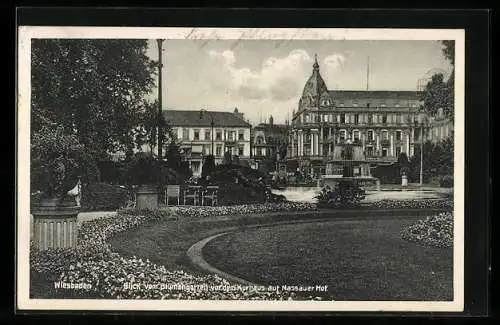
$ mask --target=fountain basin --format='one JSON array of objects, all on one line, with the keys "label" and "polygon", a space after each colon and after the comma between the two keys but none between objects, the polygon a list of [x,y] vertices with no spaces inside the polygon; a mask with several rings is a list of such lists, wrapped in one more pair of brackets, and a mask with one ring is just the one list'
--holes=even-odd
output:
[{"label": "fountain basin", "polygon": [[323,187],[328,186],[334,188],[339,181],[344,180],[352,180],[356,182],[361,186],[366,188],[371,187],[375,188],[378,192],[380,189],[380,179],[370,176],[364,176],[344,177],[341,175],[322,175],[318,182],[318,187],[322,188]]}]

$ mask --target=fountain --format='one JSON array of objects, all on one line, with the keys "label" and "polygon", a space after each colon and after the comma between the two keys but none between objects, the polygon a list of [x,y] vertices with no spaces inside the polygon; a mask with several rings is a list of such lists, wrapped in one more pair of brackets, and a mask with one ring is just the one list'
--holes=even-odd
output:
[{"label": "fountain", "polygon": [[318,187],[323,187],[328,186],[333,189],[340,180],[352,180],[362,187],[373,185],[378,192],[380,189],[380,182],[378,178],[371,176],[370,167],[370,163],[366,159],[361,143],[353,142],[349,139],[335,145],[333,149],[333,154],[329,158],[326,165],[325,175],[322,174],[318,182]]}]

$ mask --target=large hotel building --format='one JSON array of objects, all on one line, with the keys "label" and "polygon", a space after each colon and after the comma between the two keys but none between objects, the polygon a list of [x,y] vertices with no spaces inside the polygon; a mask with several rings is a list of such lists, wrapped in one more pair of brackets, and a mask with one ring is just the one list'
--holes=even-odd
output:
[{"label": "large hotel building", "polygon": [[419,91],[373,91],[329,90],[321,76],[319,63],[315,60],[312,73],[305,85],[298,105],[298,109],[293,115],[289,137],[289,148],[288,161],[307,174],[314,176],[324,174],[338,174],[342,171],[332,171],[326,170],[327,162],[332,158],[334,145],[349,140],[362,146],[366,159],[372,167],[396,162],[400,153],[406,153],[408,157],[413,156],[415,148],[419,146],[422,140],[421,135],[423,129],[424,141],[441,139],[451,135],[453,131],[452,124],[447,121],[436,123],[442,116],[427,118],[418,111],[421,104]]}]

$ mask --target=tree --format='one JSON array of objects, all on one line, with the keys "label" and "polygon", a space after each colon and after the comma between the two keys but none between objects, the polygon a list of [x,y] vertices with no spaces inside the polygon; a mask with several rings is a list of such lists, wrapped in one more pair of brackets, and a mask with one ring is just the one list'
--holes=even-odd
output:
[{"label": "tree", "polygon": [[440,42],[443,46],[442,52],[446,59],[449,60],[452,65],[452,71],[448,80],[444,80],[444,76],[440,74],[433,75],[431,79],[428,83],[422,95],[423,104],[423,108],[429,115],[435,115],[440,108],[442,109],[444,114],[452,119],[454,115],[454,74],[455,52],[455,41],[446,40]]},{"label": "tree", "polygon": [[37,39],[32,41],[32,96],[32,131],[37,132],[47,120],[51,120],[64,127],[66,133],[76,135],[79,141],[83,145],[98,158],[107,158],[107,153],[121,150],[128,151],[133,144],[133,130],[138,124],[140,107],[146,95],[151,92],[154,81],[153,77],[157,64],[146,55],[147,40],[109,39]]}]

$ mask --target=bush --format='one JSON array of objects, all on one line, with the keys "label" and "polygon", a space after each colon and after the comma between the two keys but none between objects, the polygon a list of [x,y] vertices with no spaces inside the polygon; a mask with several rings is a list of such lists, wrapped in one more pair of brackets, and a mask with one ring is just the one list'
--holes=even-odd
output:
[{"label": "bush", "polygon": [[332,189],[328,186],[324,187],[316,198],[318,201],[318,206],[325,207],[334,207],[338,206],[343,207],[349,207],[358,206],[361,201],[365,198],[365,190],[360,187],[356,181],[348,180],[340,180],[336,185],[334,189]]},{"label": "bush", "polygon": [[440,178],[439,183],[440,187],[449,188],[453,187],[454,181],[454,180],[453,176],[449,175],[445,175]]},{"label": "bush", "polygon": [[90,154],[83,145],[79,143],[78,139],[75,135],[66,133],[64,127],[57,125],[50,126],[42,126],[40,130],[33,132],[31,142],[31,191],[40,193],[40,198],[57,198],[64,199],[68,191],[74,187],[77,183],[79,176],[90,177],[91,172],[95,165]]},{"label": "bush", "polygon": [[160,179],[160,177],[164,179],[166,178],[166,168],[158,162],[158,160],[150,153],[137,152],[125,165],[124,175],[126,183],[136,185],[146,185],[157,184]]},{"label": "bush", "polygon": [[453,214],[450,212],[445,212],[434,216],[430,216],[423,220],[421,220],[414,224],[402,229],[401,234],[402,238],[409,241],[420,243],[427,246],[442,247],[453,247]]},{"label": "bush", "polygon": [[128,193],[126,188],[120,186],[103,183],[91,183],[82,188],[82,210],[88,211],[107,210],[115,210],[124,205],[128,197]]}]

